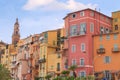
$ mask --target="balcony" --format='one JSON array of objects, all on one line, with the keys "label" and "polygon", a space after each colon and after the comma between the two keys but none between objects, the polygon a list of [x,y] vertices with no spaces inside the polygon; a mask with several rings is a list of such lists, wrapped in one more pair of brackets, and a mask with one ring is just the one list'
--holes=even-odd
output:
[{"label": "balcony", "polygon": [[71,37],[82,36],[86,35],[86,31],[80,31],[76,32],[72,32],[71,35],[70,33]]},{"label": "balcony", "polygon": [[105,52],[105,48],[99,48],[101,49],[97,49],[97,53],[100,54],[104,54]]},{"label": "balcony", "polygon": [[120,52],[120,48],[112,48],[112,52],[115,53]]},{"label": "balcony", "polygon": [[18,60],[14,59],[10,62],[15,63],[16,63],[16,61]]},{"label": "balcony", "polygon": [[86,66],[84,64],[81,64],[77,66],[81,68],[84,67]]},{"label": "balcony", "polygon": [[46,61],[46,59],[44,58],[40,59],[37,61],[40,63],[45,63]]},{"label": "balcony", "polygon": [[13,69],[17,67],[15,66],[17,65],[13,64],[11,65],[11,69]]}]

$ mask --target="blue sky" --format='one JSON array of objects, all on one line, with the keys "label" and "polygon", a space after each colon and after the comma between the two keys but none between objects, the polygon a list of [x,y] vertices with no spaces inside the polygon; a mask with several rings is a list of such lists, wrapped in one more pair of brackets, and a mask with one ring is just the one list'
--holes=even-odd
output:
[{"label": "blue sky", "polygon": [[67,13],[74,11],[83,9],[88,7],[93,9],[97,8],[98,11],[100,7],[101,12],[108,15],[109,16],[111,16],[111,12],[115,11],[120,10],[120,4],[119,6],[120,0],[0,0],[0,40],[3,40],[4,42],[11,43],[11,37],[13,32],[13,28],[16,18],[18,17],[20,25],[20,30],[21,38],[24,38],[30,35],[31,34],[40,33],[47,30],[59,28],[64,26],[63,16],[64,17],[65,17]]}]

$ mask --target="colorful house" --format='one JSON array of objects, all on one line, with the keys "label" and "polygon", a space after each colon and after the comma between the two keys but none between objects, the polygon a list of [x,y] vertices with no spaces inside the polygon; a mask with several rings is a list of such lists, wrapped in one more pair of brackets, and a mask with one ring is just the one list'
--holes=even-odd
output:
[{"label": "colorful house", "polygon": [[110,34],[97,35],[93,36],[94,40],[93,39],[94,43],[94,60],[93,58],[94,64],[94,70],[96,77],[99,80],[102,78],[107,78],[109,80],[116,80],[120,79],[120,66],[119,62],[120,58],[120,34],[118,33],[108,33]]},{"label": "colorful house", "polygon": [[115,32],[119,32],[120,30],[120,11],[114,11],[116,12],[112,12],[112,14],[113,22],[112,20],[113,26],[113,31]]},{"label": "colorful house", "polygon": [[[65,48],[64,48],[67,53],[65,53],[67,57],[66,56],[66,60],[67,64],[63,65],[66,66],[63,68],[68,68],[72,65],[77,65],[77,70],[76,68],[75,72],[77,76],[81,76],[92,75],[93,73],[93,46],[92,48],[93,44],[93,40],[92,35],[98,34],[102,34],[111,32],[112,26],[112,18],[107,16],[103,14],[98,11],[90,9],[85,9],[83,10],[82,10],[70,13],[64,18],[65,26],[65,34],[67,38],[65,41]],[[72,76],[72,73],[71,74]]]},{"label": "colorful house", "polygon": [[61,75],[60,74],[61,70],[61,65],[62,67],[61,63],[62,59],[61,58],[61,54],[58,52],[57,52],[59,49],[58,44],[59,44],[57,40],[58,35],[60,38],[60,34],[58,34],[58,31],[60,30],[51,30],[49,31],[43,32],[42,35],[44,35],[40,37],[40,54],[39,65],[40,63],[39,68],[39,77],[42,79],[44,79],[46,75],[52,75],[53,77]]}]

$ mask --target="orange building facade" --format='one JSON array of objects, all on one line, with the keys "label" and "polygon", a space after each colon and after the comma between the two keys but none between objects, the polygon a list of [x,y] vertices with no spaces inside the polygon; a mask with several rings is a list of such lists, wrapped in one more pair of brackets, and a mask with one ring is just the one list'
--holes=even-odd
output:
[{"label": "orange building facade", "polygon": [[93,37],[94,47],[93,45],[94,49],[94,60],[93,62],[94,66],[94,70],[96,77],[99,80],[103,78],[107,78],[107,80],[115,80],[120,79],[120,63],[119,65],[120,57],[120,34],[118,33],[109,33],[111,34],[96,35]]}]

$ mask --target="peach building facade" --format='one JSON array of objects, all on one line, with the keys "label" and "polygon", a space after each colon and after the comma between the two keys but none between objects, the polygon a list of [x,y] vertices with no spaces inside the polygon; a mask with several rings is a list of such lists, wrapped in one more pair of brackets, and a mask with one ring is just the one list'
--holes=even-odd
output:
[{"label": "peach building facade", "polygon": [[108,34],[98,35],[93,36],[94,46],[94,60],[93,58],[94,64],[94,70],[96,77],[99,80],[103,78],[107,78],[109,80],[119,80],[120,78],[120,66],[119,62],[120,58],[120,34],[118,33],[112,33]]}]

